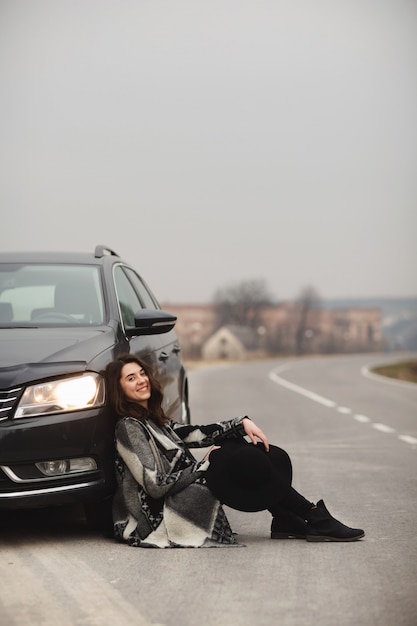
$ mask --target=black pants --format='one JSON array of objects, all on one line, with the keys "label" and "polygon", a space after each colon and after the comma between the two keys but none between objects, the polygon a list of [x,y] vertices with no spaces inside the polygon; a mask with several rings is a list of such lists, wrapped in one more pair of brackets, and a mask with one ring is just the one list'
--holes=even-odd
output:
[{"label": "black pants", "polygon": [[210,466],[206,473],[207,484],[216,497],[224,504],[241,511],[253,511],[268,510],[274,515],[278,516],[280,511],[285,510],[298,514],[311,507],[311,503],[307,500],[292,487],[292,465],[291,460],[287,452],[281,448],[270,444],[268,453],[260,441],[256,446],[242,438],[221,442],[219,450],[212,451],[210,455]]}]

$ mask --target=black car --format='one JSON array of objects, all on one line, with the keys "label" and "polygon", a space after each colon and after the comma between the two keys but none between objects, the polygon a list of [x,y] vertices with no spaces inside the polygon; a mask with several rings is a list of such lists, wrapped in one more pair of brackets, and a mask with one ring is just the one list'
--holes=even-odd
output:
[{"label": "black car", "polygon": [[161,310],[153,294],[138,274],[113,251],[103,246],[97,246],[94,254],[60,253],[0,253],[0,508],[43,506],[83,502],[89,520],[93,523],[101,514],[100,505],[108,501],[114,489],[113,457],[114,421],[106,404],[106,391],[102,371],[118,354],[129,352],[141,357],[152,366],[164,389],[164,411],[178,422],[189,423],[187,378],[174,328],[176,317]]}]

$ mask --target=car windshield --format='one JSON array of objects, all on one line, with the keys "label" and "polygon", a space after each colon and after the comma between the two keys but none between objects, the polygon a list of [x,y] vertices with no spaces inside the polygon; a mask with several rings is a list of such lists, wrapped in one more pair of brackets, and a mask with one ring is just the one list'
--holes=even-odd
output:
[{"label": "car windshield", "polygon": [[100,270],[98,266],[45,264],[0,264],[0,326],[9,328],[27,326],[58,326],[101,325],[104,321],[104,308],[100,277]]}]

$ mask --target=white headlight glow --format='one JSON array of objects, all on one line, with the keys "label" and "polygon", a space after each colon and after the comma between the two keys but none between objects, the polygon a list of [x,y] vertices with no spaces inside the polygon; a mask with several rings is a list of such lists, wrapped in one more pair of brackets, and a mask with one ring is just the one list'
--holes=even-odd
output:
[{"label": "white headlight glow", "polygon": [[63,378],[28,387],[23,394],[14,417],[20,418],[38,415],[74,411],[104,405],[104,380],[98,373],[90,372],[79,376],[68,378]]},{"label": "white headlight glow", "polygon": [[82,378],[64,380],[56,386],[55,392],[55,396],[58,404],[65,409],[71,409],[88,406],[93,402],[97,392],[97,381],[91,376],[86,376]]}]

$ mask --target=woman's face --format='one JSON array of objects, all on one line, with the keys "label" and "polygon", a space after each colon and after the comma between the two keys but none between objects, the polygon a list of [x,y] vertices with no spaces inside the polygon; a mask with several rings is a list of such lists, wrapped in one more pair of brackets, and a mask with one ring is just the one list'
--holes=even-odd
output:
[{"label": "woman's face", "polygon": [[137,403],[147,409],[148,407],[148,401],[151,395],[151,388],[149,379],[143,368],[136,363],[132,362],[124,365],[121,371],[120,384],[121,388],[125,395],[129,400]]}]

